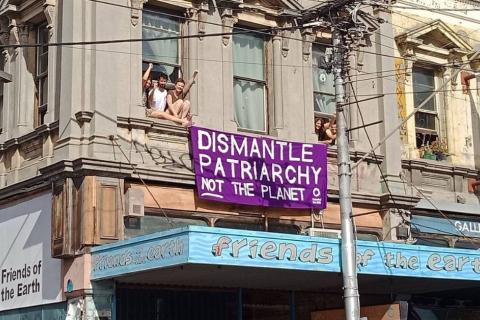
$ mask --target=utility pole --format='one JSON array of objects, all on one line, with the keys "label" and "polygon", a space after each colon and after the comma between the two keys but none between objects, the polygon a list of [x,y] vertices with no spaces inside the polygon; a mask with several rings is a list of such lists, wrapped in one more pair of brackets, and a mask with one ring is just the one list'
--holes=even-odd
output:
[{"label": "utility pole", "polygon": [[350,160],[348,134],[346,121],[348,113],[346,100],[345,77],[348,73],[349,63],[348,58],[350,51],[356,49],[362,39],[366,39],[376,31],[383,20],[376,18],[369,12],[361,8],[367,8],[371,9],[376,6],[388,5],[391,0],[372,0],[367,3],[371,6],[365,6],[365,2],[360,0],[329,0],[307,10],[302,15],[303,22],[312,24],[312,20],[331,26],[332,34],[333,55],[330,66],[334,76],[336,108],[336,121],[337,131],[336,136],[339,185],[339,199],[341,218],[341,268],[343,279],[344,301],[346,320],[360,320],[360,304],[357,275],[356,254],[356,247],[352,212],[351,179],[352,166]]},{"label": "utility pole", "polygon": [[356,263],[356,249],[353,225],[351,190],[351,175],[349,147],[346,118],[344,111],[346,99],[345,98],[345,88],[346,60],[346,47],[344,36],[339,27],[334,25],[332,34],[333,50],[333,59],[332,70],[334,75],[335,87],[336,109],[336,120],[337,132],[336,136],[337,152],[337,161],[339,181],[339,197],[341,217],[341,266],[343,278],[344,302],[345,308],[346,320],[359,320],[360,316],[360,307]]}]

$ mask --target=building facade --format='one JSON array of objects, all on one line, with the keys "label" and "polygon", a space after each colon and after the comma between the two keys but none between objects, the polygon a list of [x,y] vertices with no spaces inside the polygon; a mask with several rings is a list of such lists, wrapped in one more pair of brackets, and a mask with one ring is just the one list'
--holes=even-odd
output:
[{"label": "building facade", "polygon": [[[1,85],[0,182],[0,230],[19,230],[18,235],[44,232],[50,236],[48,245],[40,239],[47,274],[59,277],[41,280],[47,289],[28,302],[0,308],[0,320],[35,316],[46,319],[159,319],[163,316],[173,319],[326,319],[343,307],[336,242],[321,237],[340,229],[335,145],[328,148],[328,204],[325,211],[248,206],[203,200],[196,194],[189,131],[168,121],[146,116],[141,76],[152,62],[152,79],[166,73],[170,82],[199,73],[189,94],[195,125],[222,131],[316,144],[315,120],[333,118],[335,112],[333,77],[328,71],[332,32],[324,26],[298,27],[306,10],[318,6],[318,1],[277,0],[273,1],[232,1],[128,0],[2,0],[0,7],[1,68],[12,80]],[[471,0],[441,1],[407,0],[373,8],[370,13],[380,22],[377,30],[351,48],[347,116],[350,129],[380,121],[375,125],[350,131],[351,160],[357,161],[388,135],[389,139],[352,171],[352,197],[357,235],[364,254],[372,243],[426,259],[442,251],[458,262],[463,256],[474,273],[464,273],[457,263],[454,272],[432,260],[421,273],[413,261],[397,255],[389,262],[391,273],[359,265],[361,302],[369,316],[379,310],[394,312],[393,319],[403,319],[407,304],[417,303],[409,312],[430,313],[434,301],[447,301],[452,295],[477,307],[480,303],[461,290],[476,287],[475,253],[465,250],[478,248],[479,198],[476,189],[480,165],[478,63],[475,53],[480,43],[480,21],[474,16],[480,2]],[[332,249],[324,252],[325,268],[309,269],[301,261],[288,265],[246,260],[218,262],[211,253],[213,243],[201,242],[208,230],[219,236],[253,240],[272,238],[276,246],[286,241],[296,245],[299,253],[313,246]],[[152,265],[136,263],[130,268],[116,270],[115,255],[124,254],[120,248],[144,250],[143,242],[162,246],[167,238],[182,242],[169,248],[175,259],[152,259]],[[31,256],[16,239],[1,252],[4,273],[38,265],[38,261],[11,260],[14,251]],[[41,208],[39,217],[27,233],[18,217],[32,217],[21,205]],[[393,130],[436,89],[438,93],[398,130]],[[443,268],[440,277],[435,275],[435,268]],[[386,254],[371,248],[376,257]],[[211,255],[201,256],[201,247]],[[14,228],[7,222],[18,221]]]}]

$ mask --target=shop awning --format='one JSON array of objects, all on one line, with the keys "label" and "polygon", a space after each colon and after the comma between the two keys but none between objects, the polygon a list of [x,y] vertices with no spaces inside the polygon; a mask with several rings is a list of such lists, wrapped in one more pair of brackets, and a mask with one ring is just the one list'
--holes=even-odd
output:
[{"label": "shop awning", "polygon": [[[154,273],[159,277],[170,274],[165,281],[172,278],[176,270],[182,270],[184,279],[190,275],[184,271],[191,270],[190,276],[210,274],[213,270],[218,276],[230,272],[235,272],[252,277],[252,281],[262,281],[262,274],[277,274],[280,278],[302,272],[313,277],[322,277],[323,281],[337,282],[340,278],[333,273],[340,273],[340,240],[316,237],[265,232],[192,226],[147,235],[97,247],[92,249],[92,280],[97,280],[117,278],[140,277]],[[475,250],[445,248],[367,241],[357,241],[357,263],[359,275],[374,280],[381,276],[387,276],[399,282],[412,278],[460,280],[475,282],[480,280],[480,252]]]}]

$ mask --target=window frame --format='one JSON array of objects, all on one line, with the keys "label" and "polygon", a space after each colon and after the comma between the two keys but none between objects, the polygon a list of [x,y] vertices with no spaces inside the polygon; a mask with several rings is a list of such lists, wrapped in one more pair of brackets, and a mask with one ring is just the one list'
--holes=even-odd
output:
[{"label": "window frame", "polygon": [[[233,116],[238,130],[244,132],[248,132],[260,134],[265,134],[269,132],[268,119],[268,80],[267,78],[268,74],[267,70],[268,64],[268,45],[269,39],[265,36],[259,36],[255,34],[242,34],[244,35],[255,36],[253,37],[261,38],[263,42],[263,80],[253,78],[235,75],[234,67],[235,63],[234,56],[234,36],[232,36],[232,67],[233,79],[232,83],[233,87]],[[250,128],[242,127],[236,118],[235,103],[235,81],[253,82],[261,85],[263,90],[263,130],[258,130]],[[234,27],[233,31],[234,33],[236,29]]]},{"label": "window frame", "polygon": [[[443,106],[440,100],[439,93],[436,93],[435,97],[433,98],[434,110],[430,110],[422,108],[416,112],[415,119],[415,136],[418,138],[419,134],[425,136],[430,136],[429,142],[433,142],[432,136],[436,136],[436,140],[441,140],[441,127],[440,114],[443,110]],[[437,90],[438,84],[438,80],[440,76],[438,68],[433,65],[428,66],[428,65],[419,64],[412,67],[412,87],[414,88],[420,84],[416,85],[414,79],[414,74],[416,69],[419,69],[431,71],[433,76],[433,87],[431,91]],[[417,126],[417,119],[416,121],[417,114],[421,114],[432,115],[435,117],[435,129],[431,129]],[[415,91],[414,89],[413,98],[413,107],[415,108],[419,107],[415,103]],[[417,148],[421,147],[416,143]]]},{"label": "window frame", "polygon": [[[49,56],[49,51],[48,46],[38,46],[35,51],[35,88],[36,92],[35,119],[35,128],[45,124],[45,117],[47,113],[48,109],[48,72],[49,66],[48,62]],[[47,23],[43,22],[35,27],[36,39],[36,43],[42,43],[42,40],[45,40],[45,43],[49,43],[49,32]],[[46,64],[43,72],[41,72],[41,64],[42,60],[41,58],[46,56]],[[43,91],[45,84],[47,89],[46,96],[43,95]],[[46,32],[46,39],[42,39],[42,32]],[[43,101],[47,101],[46,102],[42,104]]]},{"label": "window frame", "polygon": [[[176,79],[183,77],[182,60],[183,62],[183,51],[184,45],[182,39],[177,39],[177,49],[178,55],[176,64],[155,59],[152,57],[147,57],[144,55],[143,44],[142,47],[142,53],[141,57],[142,61],[142,76],[146,69],[144,66],[145,63],[148,67],[149,62],[154,65],[151,76],[152,80],[156,80],[153,76],[153,74],[158,74],[161,72],[155,70],[156,66],[166,66],[170,67],[177,68],[177,72],[174,76],[174,78],[170,78],[170,75],[167,75],[169,82],[175,82]],[[157,15],[176,22],[178,23],[179,31],[178,36],[180,37],[184,35],[184,25],[185,19],[174,17],[171,16],[167,10],[167,14],[161,14],[166,12],[164,9],[157,6],[147,6],[142,12],[142,22],[141,26],[142,30],[142,39],[143,37],[143,32],[144,28],[152,30],[158,30],[158,29],[144,25],[144,14]]]},{"label": "window frame", "polygon": [[[313,84],[313,103],[314,119],[320,118],[327,119],[331,119],[335,118],[336,114],[336,113],[335,109],[333,113],[327,113],[315,110],[315,95],[319,94],[335,98],[335,93],[330,93],[323,91],[316,91],[315,88],[314,83]],[[314,43],[312,46],[312,81],[313,83],[314,81],[314,71],[313,69],[315,68],[313,56],[316,48],[321,48],[325,49],[323,52],[324,56],[326,55],[326,49],[329,49],[328,48],[327,44],[322,44]],[[325,70],[319,66],[315,67],[319,69],[321,69]]]},{"label": "window frame", "polygon": [[[4,124],[3,122],[4,118],[4,105],[5,87],[5,83],[4,81],[0,81],[0,134],[4,133],[3,132]],[[5,72],[5,60],[3,55],[0,55],[0,70],[4,72]]]}]

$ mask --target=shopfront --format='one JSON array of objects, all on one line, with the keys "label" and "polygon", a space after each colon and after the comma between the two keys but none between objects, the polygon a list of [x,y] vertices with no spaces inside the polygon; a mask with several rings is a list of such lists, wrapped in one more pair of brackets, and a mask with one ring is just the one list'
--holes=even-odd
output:
[{"label": "shopfront", "polygon": [[0,246],[0,320],[55,320],[65,319],[66,307],[62,293],[62,283],[61,260],[52,258],[51,253],[51,193],[45,193],[36,195],[8,205],[0,209],[0,233],[1,237]]},{"label": "shopfront", "polygon": [[[342,308],[340,261],[340,240],[296,235],[205,227],[191,226],[185,228],[170,230],[98,247],[92,250],[92,281],[100,283],[107,281],[115,283],[113,319],[265,319],[321,319],[322,311]],[[359,241],[357,247],[357,262],[362,306],[385,305],[392,302],[400,295],[410,295],[476,287],[480,278],[480,256],[476,251],[450,248],[439,248],[368,241]]]}]

